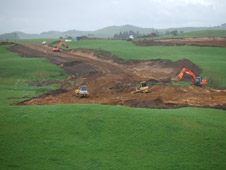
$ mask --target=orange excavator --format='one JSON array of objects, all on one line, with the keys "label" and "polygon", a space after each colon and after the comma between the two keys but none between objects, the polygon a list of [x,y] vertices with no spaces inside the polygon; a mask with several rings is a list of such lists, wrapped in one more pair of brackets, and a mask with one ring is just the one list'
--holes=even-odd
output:
[{"label": "orange excavator", "polygon": [[184,74],[184,73],[190,75],[192,78],[192,84],[198,86],[206,85],[207,83],[207,81],[206,80],[202,80],[202,78],[200,77],[196,77],[195,74],[186,68],[183,68],[177,77],[178,80],[181,80]]},{"label": "orange excavator", "polygon": [[63,41],[62,41],[56,46],[58,47],[53,48],[54,53],[55,52],[59,52],[60,50],[59,49],[60,45],[64,44],[62,45],[67,48],[68,48],[68,45]]}]

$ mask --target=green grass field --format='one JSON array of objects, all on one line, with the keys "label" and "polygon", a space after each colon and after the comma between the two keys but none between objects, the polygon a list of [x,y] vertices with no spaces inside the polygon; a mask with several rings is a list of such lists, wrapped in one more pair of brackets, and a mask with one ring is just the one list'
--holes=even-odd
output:
[{"label": "green grass field", "polygon": [[110,169],[151,169],[174,170],[189,169],[222,170],[226,168],[225,158],[226,160],[226,115],[225,111],[206,109],[187,108],[174,110],[161,110],[139,109],[114,106],[86,105],[58,105],[54,106],[14,106],[2,107],[0,117],[0,169],[63,169],[90,170],[101,169],[105,170]]},{"label": "green grass field", "polygon": [[187,37],[226,37],[226,30],[204,30],[200,31],[197,31],[184,33],[178,36]]},{"label": "green grass field", "polygon": [[117,56],[126,60],[133,59],[139,60],[150,59],[168,59],[172,61],[176,61],[182,59],[189,59],[203,69],[202,77],[206,79],[210,79],[214,82],[207,84],[211,87],[216,88],[226,88],[226,48],[210,47],[204,47],[182,46],[155,46],[149,47],[137,46],[130,42],[119,40],[100,40],[96,41],[90,40],[86,40],[84,41],[76,41],[68,43],[70,49],[79,48],[97,49],[104,50],[111,52]]},{"label": "green grass field", "polygon": [[195,169],[216,170],[224,170],[226,166],[226,112],[222,110],[195,108],[191,108],[171,109],[167,110],[161,109],[145,109],[98,105],[64,105],[42,106],[15,106],[10,104],[21,101],[26,99],[8,99],[14,97],[20,97],[26,94],[30,94],[30,97],[35,96],[37,90],[46,91],[57,88],[52,86],[40,87],[27,86],[29,82],[38,80],[63,79],[68,75],[62,69],[50,63],[43,59],[27,58],[20,57],[16,54],[6,50],[7,46],[0,46],[0,116],[0,169],[19,169],[23,170],[44,169],[48,170],[65,169],[88,170],[138,169],[185,170]]},{"label": "green grass field", "polygon": [[37,58],[39,59],[33,58],[24,58],[20,57],[15,53],[9,52],[6,48],[10,46],[0,46],[0,100],[2,104],[6,104],[14,100],[5,100],[6,98],[11,97],[21,97],[27,94],[31,96],[31,97],[35,95],[40,94],[39,95],[53,89],[59,88],[59,85],[56,85],[45,87],[28,86],[29,82],[41,80],[51,80],[60,79],[58,80],[64,79],[68,76],[66,72],[61,68],[46,61],[48,60]]}]

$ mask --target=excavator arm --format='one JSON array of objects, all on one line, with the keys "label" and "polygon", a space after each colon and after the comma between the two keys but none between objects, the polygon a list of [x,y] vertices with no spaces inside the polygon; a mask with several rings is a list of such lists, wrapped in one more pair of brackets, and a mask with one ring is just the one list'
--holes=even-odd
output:
[{"label": "excavator arm", "polygon": [[183,78],[184,73],[190,75],[192,78],[192,83],[194,84],[196,77],[193,72],[192,72],[186,68],[183,68],[177,77],[179,81],[180,80]]},{"label": "excavator arm", "polygon": [[68,45],[63,41],[59,43],[57,47],[59,48],[59,47],[62,43],[64,47],[68,48]]},{"label": "excavator arm", "polygon": [[62,45],[67,48],[68,48],[68,45],[63,41],[61,41],[57,46],[56,48],[53,48],[54,53],[55,52],[59,52],[59,49],[60,45],[64,44]]}]

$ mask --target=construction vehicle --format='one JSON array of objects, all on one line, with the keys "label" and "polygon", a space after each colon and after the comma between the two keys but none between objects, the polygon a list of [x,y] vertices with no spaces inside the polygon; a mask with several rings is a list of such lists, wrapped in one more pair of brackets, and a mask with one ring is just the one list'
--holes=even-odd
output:
[{"label": "construction vehicle", "polygon": [[76,97],[81,97],[79,98],[85,97],[89,97],[89,94],[86,86],[81,86],[79,89],[75,90],[75,93]]},{"label": "construction vehicle", "polygon": [[67,48],[68,48],[68,45],[63,41],[62,41],[56,46],[58,47],[53,48],[54,53],[55,52],[59,52],[60,50],[59,49],[60,45],[64,44],[62,45]]},{"label": "construction vehicle", "polygon": [[136,87],[136,91],[133,93],[149,93],[150,91],[149,87],[145,81],[141,81],[143,82],[140,82],[138,87]]},{"label": "construction vehicle", "polygon": [[207,83],[207,81],[206,80],[202,80],[202,78],[200,77],[196,77],[194,73],[186,68],[183,68],[177,77],[178,81],[182,79],[184,74],[184,73],[190,75],[192,78],[192,84],[196,86],[200,86],[208,84]]}]

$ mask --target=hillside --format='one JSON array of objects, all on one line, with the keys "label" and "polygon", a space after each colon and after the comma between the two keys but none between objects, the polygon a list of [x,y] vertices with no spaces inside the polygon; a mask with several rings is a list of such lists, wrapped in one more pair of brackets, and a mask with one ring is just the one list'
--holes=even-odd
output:
[{"label": "hillside", "polygon": [[12,33],[8,33],[0,35],[0,40],[16,40],[20,39],[20,38],[16,32]]},{"label": "hillside", "polygon": [[115,26],[111,26],[107,27],[94,31],[87,31],[71,30],[63,32],[57,31],[53,31],[43,32],[39,34],[28,34],[21,32],[16,32],[8,33],[0,35],[0,40],[7,40],[28,39],[50,38],[58,39],[60,37],[65,37],[70,36],[75,38],[77,36],[84,36],[100,38],[111,38],[115,35],[113,34],[118,34],[121,32],[127,32],[131,31],[138,32],[141,34],[150,34],[154,32],[160,34],[165,34],[166,32],[170,32],[174,30],[178,30],[180,32],[184,32],[184,33],[188,32],[204,30],[224,30],[225,28],[225,24],[220,25],[222,26],[212,27],[187,27],[175,28],[161,29],[147,28],[143,28],[131,25]]},{"label": "hillside", "polygon": [[101,37],[113,37],[115,33],[116,34],[122,32],[130,31],[139,32],[142,34],[147,34],[151,33],[155,31],[153,28],[143,28],[130,25],[125,25],[121,26],[112,26],[103,28],[99,30],[93,32],[94,36]]},{"label": "hillside", "polygon": [[58,39],[60,37],[65,37],[70,36],[74,37],[83,35],[87,35],[90,33],[85,31],[84,31],[68,30],[70,31],[63,32],[57,31],[53,31],[43,32],[39,34],[27,34],[22,32],[18,32],[8,33],[0,35],[0,40],[10,40],[27,39],[34,39],[49,38]]}]

